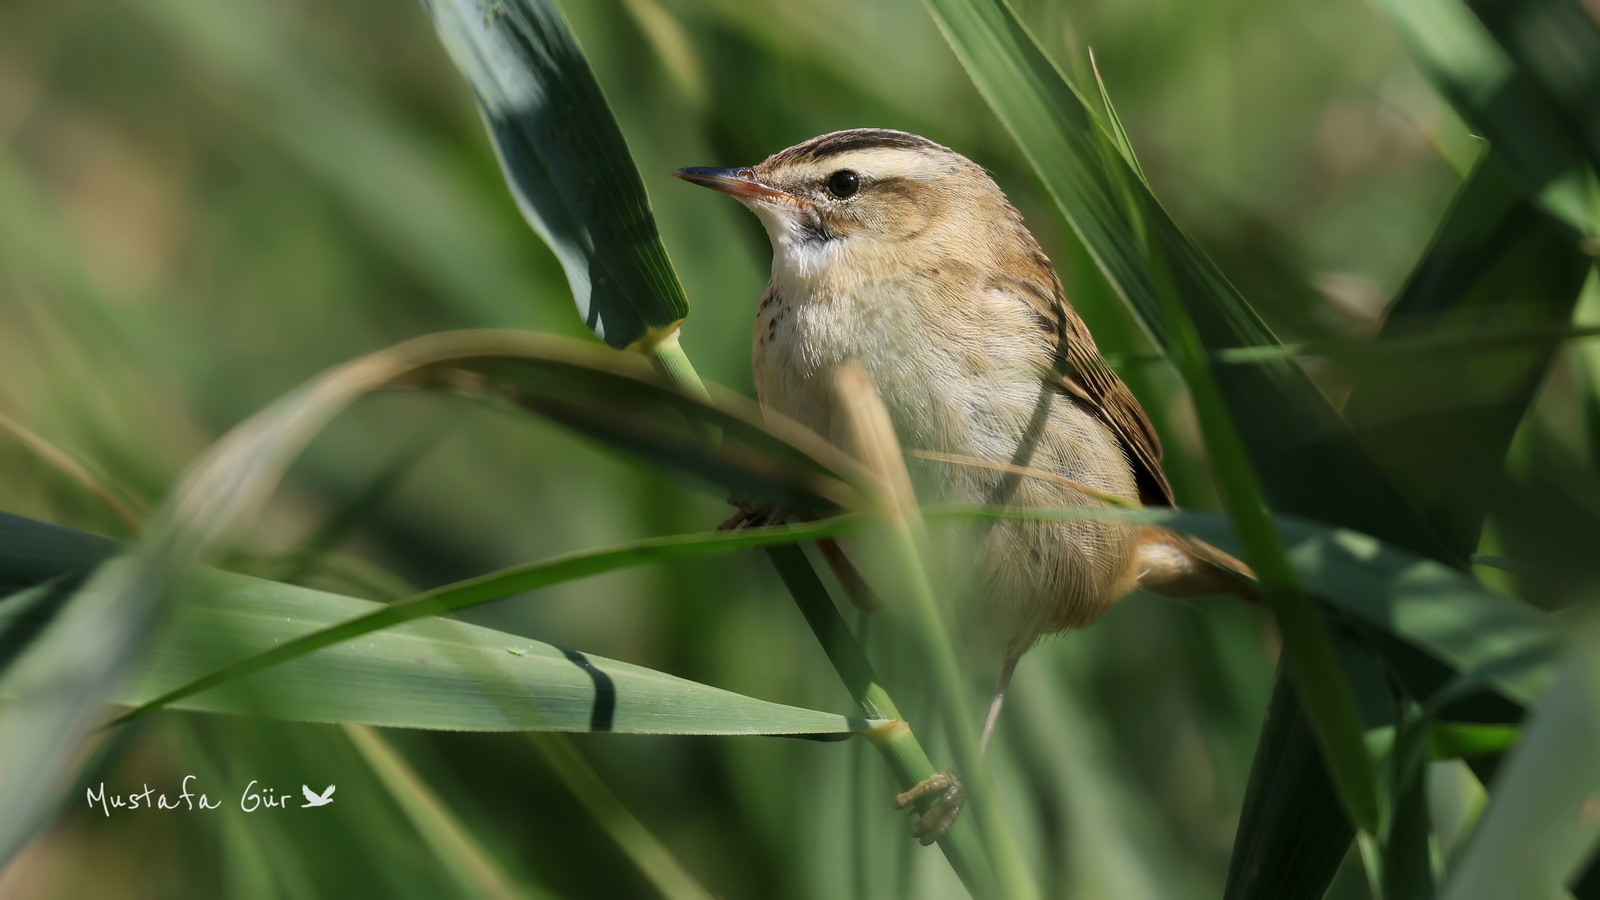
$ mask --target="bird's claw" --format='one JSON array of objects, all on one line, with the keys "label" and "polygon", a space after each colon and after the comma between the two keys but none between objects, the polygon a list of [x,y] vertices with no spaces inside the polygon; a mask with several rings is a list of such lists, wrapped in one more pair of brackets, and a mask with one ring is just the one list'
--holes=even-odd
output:
[{"label": "bird's claw", "polygon": [[912,824],[911,833],[924,846],[928,846],[944,835],[955,822],[963,807],[965,799],[964,789],[954,769],[934,774],[895,798],[895,810],[904,810],[926,797],[935,797]]},{"label": "bird's claw", "polygon": [[790,511],[763,504],[758,504],[730,498],[728,502],[736,507],[736,512],[716,528],[718,532],[732,531],[744,527],[762,527],[780,524],[788,517]]}]

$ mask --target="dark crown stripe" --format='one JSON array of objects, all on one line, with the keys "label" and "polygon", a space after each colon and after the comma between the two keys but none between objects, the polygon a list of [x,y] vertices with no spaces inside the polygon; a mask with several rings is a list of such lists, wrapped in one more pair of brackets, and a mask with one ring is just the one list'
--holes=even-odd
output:
[{"label": "dark crown stripe", "polygon": [[807,159],[813,162],[852,151],[880,148],[915,149],[944,149],[939,145],[925,138],[905,132],[888,129],[855,129],[825,134],[807,141],[779,154],[791,160]]}]

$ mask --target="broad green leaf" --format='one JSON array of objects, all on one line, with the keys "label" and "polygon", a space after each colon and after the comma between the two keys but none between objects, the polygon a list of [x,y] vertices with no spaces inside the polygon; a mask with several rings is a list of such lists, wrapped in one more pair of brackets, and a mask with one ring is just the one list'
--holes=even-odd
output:
[{"label": "broad green leaf", "polygon": [[[264,716],[299,721],[367,724],[382,727],[493,731],[521,730],[586,731],[649,734],[818,734],[855,732],[881,723],[765,702],[644,668],[452,620],[427,618],[372,632],[174,703],[174,708]],[[382,604],[229,573],[200,571],[184,586],[185,598],[145,658],[134,683],[118,695],[119,702],[134,706],[207,674],[232,657],[256,655],[309,634],[384,609]],[[121,560],[108,569],[129,566]]]},{"label": "broad green leaf", "polygon": [[[1388,666],[1407,665],[1411,654],[1424,652],[1441,670],[1424,694],[1451,691],[1462,697],[1490,688],[1515,706],[1533,705],[1551,684],[1564,630],[1557,618],[1510,597],[1496,593],[1463,571],[1356,531],[1280,514],[1271,519],[1301,586],[1340,619],[1402,645],[1373,647]],[[1105,518],[1161,525],[1201,539],[1238,556],[1244,547],[1229,516],[1214,512],[1157,509],[943,507],[926,510],[929,523],[964,522],[977,518],[1010,519]],[[1451,674],[1460,672],[1467,685],[1451,684]]]},{"label": "broad green leaf", "polygon": [[1488,805],[1463,852],[1450,871],[1440,895],[1443,900],[1484,900],[1512,897],[1553,897],[1559,888],[1576,881],[1600,834],[1600,743],[1600,640],[1592,622],[1587,622],[1562,661],[1559,680],[1533,712],[1522,737],[1494,779]]},{"label": "broad green leaf", "polygon": [[[1600,169],[1600,25],[1593,8],[1574,0],[1471,0],[1468,5],[1531,85],[1536,85],[1543,99],[1553,108],[1565,131],[1587,157],[1591,168]],[[1591,196],[1591,216],[1596,212]]]},{"label": "broad green leaf", "polygon": [[552,0],[425,0],[425,5],[448,52],[476,94],[505,176],[524,216],[562,261],[579,313],[587,326],[614,348],[648,348],[673,334],[688,312],[688,301],[662,245],[642,182],[606,100],[568,26]]},{"label": "broad green leaf", "polygon": [[200,693],[325,649],[402,624],[433,617],[583,577],[669,559],[682,559],[741,549],[785,544],[849,531],[859,527],[860,521],[844,517],[796,526],[665,537],[594,551],[583,551],[480,576],[426,592],[411,598],[373,607],[354,616],[308,632],[301,630],[255,653],[174,684],[118,717],[118,724]]},{"label": "broad green leaf", "polygon": [[[1484,486],[1496,481],[1512,438],[1558,346],[1552,341],[1417,355],[1384,354],[1351,368],[1353,385],[1344,413],[1380,462],[1410,496],[1459,559],[1476,551],[1490,493]],[[1387,316],[1379,341],[1442,340],[1458,336],[1550,330],[1568,324],[1592,260],[1578,248],[1578,235],[1523,196],[1497,151],[1487,154],[1463,186],[1431,246]]]}]

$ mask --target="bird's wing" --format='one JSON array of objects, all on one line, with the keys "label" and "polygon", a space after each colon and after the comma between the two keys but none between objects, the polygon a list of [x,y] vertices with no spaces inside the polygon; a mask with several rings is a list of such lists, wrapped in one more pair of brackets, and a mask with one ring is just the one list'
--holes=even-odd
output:
[{"label": "bird's wing", "polygon": [[325,802],[330,801],[333,794],[336,789],[336,785],[330,785],[318,798]]},{"label": "bird's wing", "polygon": [[307,786],[302,784],[302,791],[305,798],[309,803],[316,803],[321,799],[320,796]]},{"label": "bird's wing", "polygon": [[1026,301],[1040,317],[1043,325],[1061,339],[1060,360],[1066,365],[1052,380],[1053,386],[1087,405],[1117,436],[1134,469],[1141,502],[1146,505],[1174,506],[1172,491],[1159,463],[1163,452],[1158,435],[1136,398],[1105,362],[1086,327],[1070,304],[1043,254],[1038,255],[1043,270],[1030,278],[995,274],[992,288]]}]

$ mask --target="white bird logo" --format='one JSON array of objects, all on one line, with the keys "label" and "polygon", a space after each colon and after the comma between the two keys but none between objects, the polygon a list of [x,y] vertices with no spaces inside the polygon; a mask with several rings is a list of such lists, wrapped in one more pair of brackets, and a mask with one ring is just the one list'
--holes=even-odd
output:
[{"label": "white bird logo", "polygon": [[336,785],[330,785],[320,796],[306,785],[302,785],[302,791],[307,803],[303,804],[301,808],[318,807],[330,804],[332,800],[332,796],[336,789]]}]

